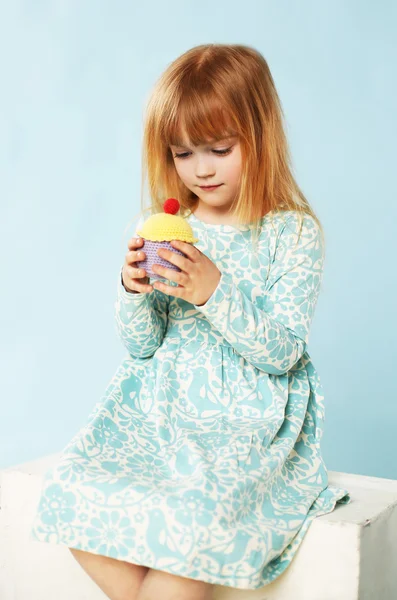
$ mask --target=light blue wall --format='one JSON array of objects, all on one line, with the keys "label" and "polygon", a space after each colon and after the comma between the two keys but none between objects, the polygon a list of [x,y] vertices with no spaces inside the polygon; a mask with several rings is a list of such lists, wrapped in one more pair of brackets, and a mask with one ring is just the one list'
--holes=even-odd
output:
[{"label": "light blue wall", "polygon": [[396,455],[396,278],[397,201],[396,194],[396,103],[396,3],[352,1],[297,2],[231,1],[131,2],[22,0],[2,3],[0,46],[1,82],[0,108],[1,254],[1,387],[0,468],[60,451],[80,427],[103,392],[126,351],[115,334],[113,315],[118,273],[126,251],[125,241],[134,231],[124,229],[139,209],[142,121],[144,104],[155,80],[170,62],[193,45],[210,42],[248,44],[260,50],[268,61],[283,103],[296,177],[324,225],[327,238],[327,256],[323,287],[312,328],[309,350],[326,392],[326,421],[322,447],[327,469],[397,478]]}]

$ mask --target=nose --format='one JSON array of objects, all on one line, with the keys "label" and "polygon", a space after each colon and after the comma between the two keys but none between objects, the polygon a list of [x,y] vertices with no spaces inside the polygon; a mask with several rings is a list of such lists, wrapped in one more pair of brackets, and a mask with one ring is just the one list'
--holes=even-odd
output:
[{"label": "nose", "polygon": [[197,178],[207,179],[215,175],[215,169],[214,164],[212,158],[207,156],[197,157],[196,168],[196,174]]}]

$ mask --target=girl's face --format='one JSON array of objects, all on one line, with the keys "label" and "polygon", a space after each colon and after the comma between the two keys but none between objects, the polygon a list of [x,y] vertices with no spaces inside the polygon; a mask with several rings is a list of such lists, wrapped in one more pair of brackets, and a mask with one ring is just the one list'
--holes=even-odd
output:
[{"label": "girl's face", "polygon": [[[179,176],[188,189],[195,193],[199,199],[199,205],[215,215],[226,212],[239,190],[239,182],[241,171],[241,150],[238,136],[233,136],[215,142],[194,147],[183,137],[184,146],[170,146],[176,170]],[[212,190],[204,190],[201,186],[220,185]]]}]

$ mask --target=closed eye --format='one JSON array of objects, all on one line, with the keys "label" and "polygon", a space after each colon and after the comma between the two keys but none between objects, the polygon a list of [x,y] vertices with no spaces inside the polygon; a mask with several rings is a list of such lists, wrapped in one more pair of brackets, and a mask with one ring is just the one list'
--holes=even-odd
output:
[{"label": "closed eye", "polygon": [[[221,150],[213,150],[211,151],[217,155],[221,155],[222,156],[226,155],[230,153],[232,149],[232,147],[229,148]],[[186,153],[174,154],[175,159],[176,158],[186,158],[191,154],[188,152],[184,152]]]}]

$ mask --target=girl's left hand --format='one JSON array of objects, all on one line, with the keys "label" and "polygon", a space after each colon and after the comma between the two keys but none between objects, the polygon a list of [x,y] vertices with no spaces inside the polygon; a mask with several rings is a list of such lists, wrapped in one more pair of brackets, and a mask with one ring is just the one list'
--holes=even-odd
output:
[{"label": "girl's left hand", "polygon": [[158,249],[158,255],[180,268],[180,272],[158,265],[153,265],[153,271],[170,280],[178,283],[178,287],[170,286],[156,280],[152,284],[154,288],[158,289],[163,292],[183,299],[195,305],[201,305],[205,304],[215,290],[221,278],[221,273],[214,263],[204,254],[192,244],[177,240],[172,240],[171,245],[185,254],[186,258],[176,253],[164,248]]}]

